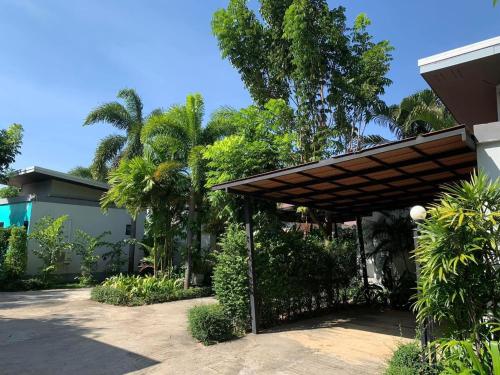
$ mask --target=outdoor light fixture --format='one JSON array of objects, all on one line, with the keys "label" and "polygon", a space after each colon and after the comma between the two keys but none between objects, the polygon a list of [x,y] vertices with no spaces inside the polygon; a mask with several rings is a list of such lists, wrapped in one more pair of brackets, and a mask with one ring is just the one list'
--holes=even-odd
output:
[{"label": "outdoor light fixture", "polygon": [[426,218],[427,212],[425,208],[421,206],[417,205],[413,207],[412,207],[410,211],[410,217],[416,222],[418,222],[423,220]]}]

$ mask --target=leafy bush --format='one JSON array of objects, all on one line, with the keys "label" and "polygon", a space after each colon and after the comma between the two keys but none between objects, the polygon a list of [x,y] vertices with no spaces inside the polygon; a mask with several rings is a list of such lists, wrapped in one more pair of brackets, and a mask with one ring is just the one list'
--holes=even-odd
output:
[{"label": "leafy bush", "polygon": [[402,344],[397,348],[389,362],[389,365],[384,375],[425,375],[437,374],[439,373],[438,369],[434,369],[427,364],[422,362],[422,348],[416,343]]},{"label": "leafy bush", "polygon": [[81,230],[77,230],[73,247],[77,255],[81,256],[80,257],[81,276],[78,278],[81,285],[90,285],[94,283],[93,275],[92,274],[95,270],[97,266],[97,263],[100,258],[96,253],[96,249],[103,247],[112,247],[113,244],[102,240],[104,238],[112,233],[108,231],[103,233],[95,237]]},{"label": "leafy bush", "polygon": [[102,255],[102,260],[106,262],[104,267],[105,267],[104,271],[106,275],[115,275],[120,273],[123,266],[128,260],[123,256],[123,251],[124,241],[119,241],[116,243],[112,244],[109,251]]},{"label": "leafy bush", "polygon": [[43,265],[41,269],[42,279],[46,281],[50,279],[63,263],[65,259],[66,252],[72,249],[72,244],[66,241],[63,231],[65,222],[69,217],[65,215],[55,219],[48,216],[42,218],[36,223],[32,232],[30,233],[29,238],[37,241],[38,245],[33,251],[42,261]]},{"label": "leafy bush", "polygon": [[479,351],[475,349],[471,340],[461,340],[463,341],[452,340],[441,344],[438,349],[440,353],[441,363],[444,367],[443,374],[487,374],[500,375],[500,358],[499,341],[494,341],[489,342],[484,341]]},{"label": "leafy bush", "polygon": [[144,277],[119,275],[106,279],[101,285],[94,287],[91,293],[91,298],[96,301],[117,305],[126,305],[133,306],[147,304],[159,303],[183,299],[195,298],[207,296],[211,294],[210,288],[192,288],[186,290],[182,289],[182,279],[172,279],[165,277],[156,277],[150,276]]},{"label": "leafy bush", "polygon": [[231,319],[229,319],[221,305],[217,304],[210,305],[206,305],[196,306],[189,310],[188,315],[189,329],[193,337],[201,342],[205,345],[209,345],[220,342],[230,340],[233,336],[233,328]]},{"label": "leafy bush", "polygon": [[8,244],[8,249],[7,249],[4,261],[4,270],[9,277],[15,279],[21,277],[25,273],[27,265],[27,238],[26,229],[23,227],[12,227],[10,233]]},{"label": "leafy bush", "polygon": [[498,338],[498,332],[492,333],[487,323],[500,320],[500,311],[497,306],[500,299],[500,268],[498,267],[500,235],[498,228],[500,215],[500,184],[499,180],[491,182],[484,173],[472,177],[471,182],[465,181],[447,188],[440,201],[432,206],[429,211],[430,216],[420,227],[419,245],[416,251],[416,258],[420,266],[419,289],[418,299],[415,306],[417,310],[417,318],[421,323],[428,317],[437,321],[443,331],[445,337],[463,340],[473,338],[476,349],[481,346],[484,338]]},{"label": "leafy bush", "polygon": [[[257,293],[261,325],[266,326],[274,325],[280,321],[294,319],[305,314],[310,314],[329,309],[336,305],[347,302],[350,288],[356,279],[358,272],[355,242],[347,239],[334,242],[326,246],[322,240],[311,235],[304,238],[303,233],[293,230],[286,231],[265,219],[255,234],[255,264],[257,279]],[[248,323],[248,283],[245,232],[237,226],[231,226],[227,231],[221,242],[222,251],[217,255],[213,281],[217,297],[228,313],[234,320],[235,325],[245,329]]]}]

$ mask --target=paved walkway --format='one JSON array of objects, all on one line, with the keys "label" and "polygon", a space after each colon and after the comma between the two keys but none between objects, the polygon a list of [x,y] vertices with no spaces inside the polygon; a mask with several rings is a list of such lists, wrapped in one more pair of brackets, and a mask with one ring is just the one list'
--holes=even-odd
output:
[{"label": "paved walkway", "polygon": [[394,347],[413,336],[413,321],[409,314],[400,312],[368,313],[359,309],[340,312],[320,319],[312,319],[280,327],[275,330],[208,347],[195,342],[187,332],[186,312],[192,305],[213,303],[213,298],[208,298],[129,308],[100,304],[89,300],[89,289],[12,293],[0,293],[0,374],[72,374],[104,374],[108,375],[129,374],[309,374],[381,374]]}]

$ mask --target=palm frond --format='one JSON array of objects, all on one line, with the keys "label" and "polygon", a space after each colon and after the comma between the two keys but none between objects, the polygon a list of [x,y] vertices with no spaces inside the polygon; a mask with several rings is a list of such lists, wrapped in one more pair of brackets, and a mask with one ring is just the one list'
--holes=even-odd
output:
[{"label": "palm frond", "polygon": [[203,97],[199,93],[187,95],[186,102],[184,107],[185,111],[188,121],[187,123],[189,130],[191,138],[194,142],[192,143],[194,144],[198,143],[198,139],[201,133],[202,125],[205,112],[205,109]]},{"label": "palm frond", "polygon": [[91,167],[92,174],[94,178],[100,180],[104,180],[107,178],[108,168],[108,164],[114,160],[121,152],[123,148],[127,141],[127,139],[125,136],[117,135],[111,135],[102,139],[96,150],[93,161]]},{"label": "palm frond", "polygon": [[90,112],[87,116],[84,122],[84,126],[102,122],[104,123],[108,123],[120,129],[127,130],[132,122],[130,116],[125,107],[121,104],[117,102],[110,102],[97,107]]},{"label": "palm frond", "polygon": [[371,147],[383,144],[389,142],[387,139],[379,135],[373,134],[371,135],[363,135],[362,140],[363,148]]},{"label": "palm frond", "polygon": [[78,166],[77,166],[66,172],[69,174],[73,176],[89,179],[93,179],[92,173],[90,167]]},{"label": "palm frond", "polygon": [[135,123],[136,122],[142,122],[142,115],[143,105],[141,100],[137,92],[133,89],[126,88],[119,91],[117,97],[123,99],[125,103],[125,107]]},{"label": "palm frond", "polygon": [[237,130],[237,126],[234,118],[236,111],[229,107],[222,107],[213,113],[207,125],[203,131],[203,136],[202,143],[206,145],[214,142],[217,140],[235,133]]}]

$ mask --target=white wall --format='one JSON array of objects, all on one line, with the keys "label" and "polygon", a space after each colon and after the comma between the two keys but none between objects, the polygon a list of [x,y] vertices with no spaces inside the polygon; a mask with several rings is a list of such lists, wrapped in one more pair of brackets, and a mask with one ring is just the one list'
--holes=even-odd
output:
[{"label": "white wall", "polygon": [[500,177],[500,122],[495,122],[497,123],[483,124],[474,126],[474,134],[478,142],[477,145],[477,160],[478,168],[485,172],[493,179]]},{"label": "white wall", "polygon": [[[50,216],[55,218],[67,214],[69,218],[65,226],[65,233],[69,241],[73,241],[77,229],[82,230],[94,236],[96,236],[106,231],[110,231],[111,235],[107,236],[106,240],[112,242],[116,242],[130,237],[125,234],[127,224],[130,224],[130,217],[124,209],[110,209],[105,215],[98,206],[88,206],[82,205],[35,201],[33,203],[31,219],[29,225],[31,230],[39,219],[45,216]],[[27,273],[31,275],[36,274],[41,266],[41,262],[39,258],[34,255],[32,251],[36,243],[30,240],[28,243],[28,262]],[[75,254],[70,254],[65,265],[60,272],[63,274],[77,274],[80,270],[79,256]],[[137,238],[141,239],[144,233],[144,214],[137,219]],[[136,247],[135,258],[135,265],[143,256],[143,251],[138,247]],[[123,246],[123,257],[128,260],[128,245]],[[98,266],[97,272],[103,271],[104,267],[104,262],[100,260]],[[105,249],[99,249],[96,253],[101,254],[109,250]],[[127,260],[123,267],[123,271],[127,271]]]}]

